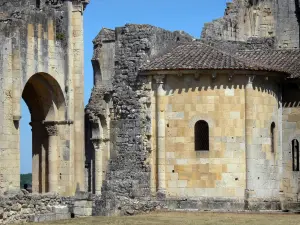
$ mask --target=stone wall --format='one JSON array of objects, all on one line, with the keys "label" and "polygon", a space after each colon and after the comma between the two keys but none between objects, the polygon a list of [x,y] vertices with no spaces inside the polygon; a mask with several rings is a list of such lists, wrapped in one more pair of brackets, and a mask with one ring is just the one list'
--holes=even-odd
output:
[{"label": "stone wall", "polygon": [[75,193],[76,188],[83,190],[84,168],[84,145],[83,132],[84,128],[83,73],[83,23],[82,16],[83,10],[88,1],[53,1],[43,0],[39,1],[33,0],[28,1],[22,0],[0,0],[0,78],[1,82],[0,101],[0,193],[13,189],[19,189],[20,179],[20,136],[19,122],[21,118],[21,98],[25,100],[31,114],[32,124],[33,148],[32,152],[33,160],[33,191],[38,192],[56,191],[62,194],[69,195]]},{"label": "stone wall", "polygon": [[289,48],[291,49],[300,47],[299,44],[300,39],[299,38],[300,33],[299,32],[300,27],[299,24],[300,9],[299,0],[282,0],[278,1],[273,1],[278,3],[275,6],[275,11],[276,31],[277,47],[280,48]]},{"label": "stone wall", "polygon": [[237,0],[232,1],[234,2],[227,3],[227,7],[223,18],[217,19],[210,23],[205,24],[201,35],[203,39],[209,39],[241,41],[246,41],[250,37],[270,37],[274,36],[275,32],[275,25],[273,3],[275,1],[269,0],[265,1]]},{"label": "stone wall", "polygon": [[[219,207],[218,201],[227,201],[233,209],[241,206],[241,201],[245,201],[244,209],[280,209],[280,183],[282,172],[281,126],[282,122],[281,91],[278,87],[277,81],[273,78],[267,79],[258,74],[252,81],[250,76],[246,76],[235,72],[234,74],[218,72],[215,73],[216,77],[206,72],[195,74],[183,70],[180,75],[176,72],[165,75],[164,82],[164,91],[159,93],[155,80],[158,75],[153,75],[154,79],[152,83],[153,92],[151,105],[152,113],[152,178],[152,186],[165,186],[167,199],[180,199],[185,198],[189,201],[198,199],[202,204],[197,206],[203,209],[210,206],[205,202],[210,201],[211,207]],[[201,120],[207,121],[209,128],[209,151],[196,151],[195,146],[195,123]],[[275,126],[272,139],[271,126],[274,121]],[[162,146],[158,148],[160,142]]]},{"label": "stone wall", "polygon": [[[228,79],[229,75],[218,73],[217,78],[212,80],[212,74],[206,73],[201,73],[198,78],[191,74],[185,74],[181,76],[171,75],[166,75],[165,80],[165,95],[160,98],[159,102],[155,101],[155,94],[151,104],[152,112],[152,166],[154,173],[154,184],[157,179],[155,175],[155,168],[157,168],[157,151],[159,151],[156,146],[157,140],[156,114],[157,110],[155,105],[162,104],[161,111],[165,111],[165,161],[158,164],[158,166],[164,166],[166,181],[166,198],[187,198],[198,199],[205,198],[236,199],[244,199],[244,191],[246,187],[245,146],[245,92],[243,88],[246,81],[245,77],[235,74],[230,82]],[[209,128],[209,149],[200,151],[195,149],[195,124],[200,120],[207,121]],[[153,90],[155,90],[155,84],[153,84]],[[228,127],[235,127],[229,130]]]},{"label": "stone wall", "polygon": [[[98,35],[104,39],[109,36],[115,38],[115,54],[111,54],[111,47],[107,55],[115,55],[110,60],[114,60],[113,69],[105,70],[114,72],[111,74],[105,73],[112,77],[111,86],[101,82],[94,87],[91,99],[87,107],[87,115],[90,115],[90,121],[100,121],[100,129],[104,130],[104,135],[109,134],[111,147],[109,153],[110,160],[103,176],[102,194],[100,203],[102,212],[97,213],[109,213],[116,210],[116,213],[121,213],[123,205],[133,202],[135,198],[143,199],[144,198],[149,199],[150,195],[150,178],[151,168],[148,160],[150,156],[149,140],[148,136],[150,128],[150,113],[148,105],[150,87],[144,87],[145,81],[137,79],[139,66],[151,58],[160,54],[182,41],[191,41],[193,38],[183,32],[171,32],[148,25],[134,25],[128,24],[123,27],[116,28],[115,32],[115,36],[108,32],[104,35]],[[105,67],[106,59],[100,57],[98,60],[102,72]],[[100,145],[100,150],[103,146],[107,150],[107,145],[100,143],[103,137],[99,137]],[[101,49],[95,48],[96,55],[101,55]],[[86,151],[95,151],[95,145],[90,149]],[[106,124],[112,124],[110,129]],[[107,45],[104,40],[102,44]]]},{"label": "stone wall", "polygon": [[299,198],[300,182],[299,184],[300,171],[293,171],[293,166],[292,141],[296,140],[300,141],[300,125],[299,123],[300,119],[300,115],[299,104],[300,100],[299,95],[300,93],[299,86],[295,83],[284,84],[282,88],[284,93],[283,98],[283,106],[282,127],[283,137],[282,141],[283,151],[283,174],[281,182],[281,189],[287,202],[297,202]]},{"label": "stone wall", "polygon": [[62,197],[57,194],[48,193],[44,194],[31,194],[24,190],[13,192],[5,192],[4,195],[0,195],[0,223],[3,224],[19,223],[52,221],[69,219],[77,217],[84,217],[92,215],[93,207],[94,206],[93,201],[95,202],[95,196],[93,196],[89,193],[81,192],[76,193],[76,195],[72,197]]},{"label": "stone wall", "polygon": [[69,212],[69,208],[67,204],[58,195],[52,194],[46,194],[42,195],[34,194],[30,194],[23,190],[18,193],[9,195],[0,196],[0,223],[3,224],[15,223],[26,222],[40,222],[54,220],[66,219],[70,219],[71,215]]},{"label": "stone wall", "polygon": [[[261,201],[256,207],[263,207],[264,203],[275,201],[279,202],[280,185],[280,181],[282,174],[282,147],[281,142],[282,106],[282,94],[276,81],[270,77],[270,79],[260,79],[256,76],[253,81],[248,83],[246,87],[245,101],[246,105],[245,110],[246,119],[245,123],[246,129],[246,142],[247,190],[246,197],[250,201]],[[274,128],[271,127],[273,123]]]},{"label": "stone wall", "polygon": [[299,48],[299,25],[298,21],[299,13],[299,0],[282,0],[278,1],[268,0],[259,0],[255,1],[251,0],[235,0],[227,4],[227,7],[225,11],[224,17],[205,24],[201,36],[202,39],[206,39],[234,41],[247,41],[247,39],[252,37],[265,38],[276,37],[276,48]]}]

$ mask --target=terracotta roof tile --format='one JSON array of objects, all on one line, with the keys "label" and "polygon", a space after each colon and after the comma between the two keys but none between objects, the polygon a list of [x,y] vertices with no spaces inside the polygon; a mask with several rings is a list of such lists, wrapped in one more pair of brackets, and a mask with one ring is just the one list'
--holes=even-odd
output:
[{"label": "terracotta roof tile", "polygon": [[236,52],[236,57],[261,65],[265,67],[273,68],[275,70],[279,71],[283,71],[290,74],[292,78],[295,77],[300,77],[300,50],[260,50],[262,51],[257,50],[255,51],[240,51]]},{"label": "terracotta roof tile", "polygon": [[194,42],[183,43],[164,55],[153,59],[147,64],[142,67],[141,71],[175,70],[189,70],[193,69],[198,70],[204,69],[213,70],[222,70],[226,69],[235,70],[268,71],[281,72],[291,74],[291,77],[300,77],[300,50],[271,50],[239,51],[232,53],[224,52],[223,50],[217,49],[204,43],[197,41]]},{"label": "terracotta roof tile", "polygon": [[145,71],[162,70],[178,70],[201,69],[212,69],[216,70],[223,69],[230,69],[235,70],[239,69],[244,70],[252,70],[273,71],[273,69],[256,63],[254,61],[248,62],[246,60],[240,59],[239,55],[234,56],[210,46],[200,42],[196,41],[196,42],[185,43],[178,46],[172,50],[168,53],[160,57],[154,59],[148,64],[142,67],[141,70]]}]

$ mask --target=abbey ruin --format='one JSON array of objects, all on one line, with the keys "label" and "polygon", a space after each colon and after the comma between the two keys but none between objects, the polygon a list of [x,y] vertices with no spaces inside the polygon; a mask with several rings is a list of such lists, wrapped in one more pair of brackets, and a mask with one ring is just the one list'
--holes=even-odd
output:
[{"label": "abbey ruin", "polygon": [[[94,40],[94,54],[92,59],[94,86],[88,105],[84,109],[83,96],[83,32],[82,17],[88,0],[0,0],[0,74],[1,80],[0,133],[0,193],[4,196],[0,208],[0,222],[25,221],[66,218],[71,215],[123,215],[162,209],[233,210],[299,210],[300,170],[300,91],[299,87],[300,55],[300,28],[299,24],[300,6],[298,0],[234,0],[227,4],[224,17],[205,25],[199,40],[182,31],[172,32],[149,25],[128,24],[114,29],[103,28]],[[22,97],[30,108],[33,143],[33,191],[42,195],[20,194],[13,200],[16,206],[21,206],[17,199],[24,198],[34,207],[22,215],[21,210],[9,215],[6,202],[10,193],[19,189],[20,151],[19,135],[20,103]],[[47,198],[44,204],[47,210],[35,207],[37,200]]]}]

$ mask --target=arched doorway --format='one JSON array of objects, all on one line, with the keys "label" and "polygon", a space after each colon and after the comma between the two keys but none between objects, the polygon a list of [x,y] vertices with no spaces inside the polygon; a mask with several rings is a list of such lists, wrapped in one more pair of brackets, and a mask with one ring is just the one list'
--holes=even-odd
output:
[{"label": "arched doorway", "polygon": [[39,73],[32,76],[27,82],[22,93],[22,97],[27,105],[31,114],[32,140],[32,188],[33,192],[56,192],[58,184],[58,149],[59,144],[57,121],[65,120],[65,102],[63,93],[57,81],[51,76],[45,73]]}]

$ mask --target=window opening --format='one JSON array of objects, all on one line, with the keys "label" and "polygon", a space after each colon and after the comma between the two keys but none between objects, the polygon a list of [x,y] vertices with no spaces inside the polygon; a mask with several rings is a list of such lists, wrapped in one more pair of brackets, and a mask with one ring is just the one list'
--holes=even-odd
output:
[{"label": "window opening", "polygon": [[198,151],[209,151],[209,126],[207,122],[203,120],[199,120],[195,125],[195,150]]},{"label": "window opening", "polygon": [[271,152],[274,153],[275,151],[275,124],[274,121],[271,125],[271,131],[270,129],[271,135]]},{"label": "window opening", "polygon": [[292,151],[293,167],[293,171],[299,171],[299,144],[298,140],[294,139],[293,141],[292,139]]}]

